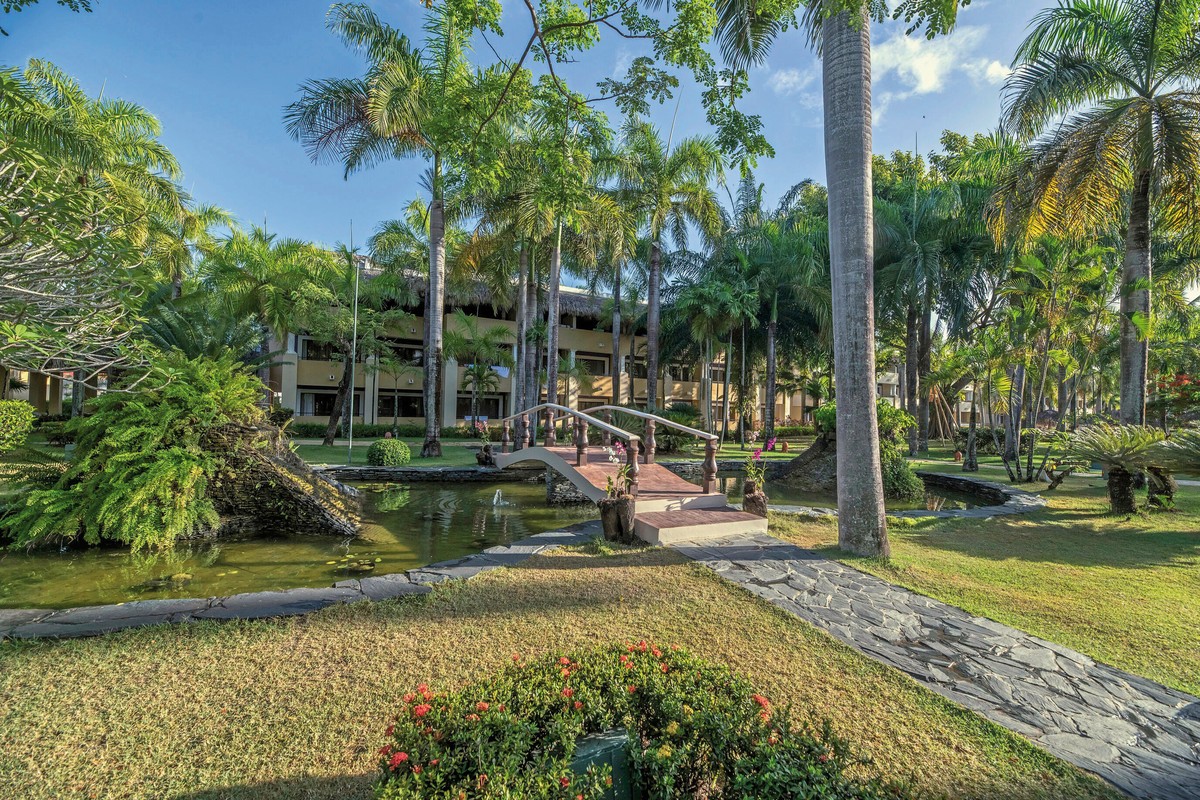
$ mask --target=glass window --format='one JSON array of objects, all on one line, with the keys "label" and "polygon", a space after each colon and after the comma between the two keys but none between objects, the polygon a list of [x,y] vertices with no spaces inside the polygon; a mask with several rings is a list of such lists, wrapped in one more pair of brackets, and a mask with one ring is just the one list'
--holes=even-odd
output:
[{"label": "glass window", "polygon": [[669,364],[667,370],[668,376],[671,380],[683,382],[691,382],[693,379],[693,367],[677,364]]},{"label": "glass window", "polygon": [[423,363],[424,351],[422,342],[407,340],[400,340],[388,339],[387,343],[393,357],[419,365]]},{"label": "glass window", "polygon": [[591,357],[585,357],[577,355],[575,360],[577,365],[580,365],[587,369],[590,375],[595,376],[603,376],[608,375],[608,360],[603,358]]},{"label": "glass window", "polygon": [[330,361],[334,360],[334,349],[332,344],[322,342],[309,338],[305,338],[301,340],[301,358],[305,360],[309,360]]},{"label": "glass window", "polygon": [[[410,392],[402,392],[397,396],[393,393],[386,390],[381,390],[378,400],[377,409],[377,414],[380,418],[405,417],[423,417],[423,398],[420,393]],[[398,405],[398,412],[392,411]]]},{"label": "glass window", "polygon": [[[485,395],[479,398],[478,412],[480,416],[495,421],[503,418],[501,397],[494,395]],[[461,393],[457,395],[456,412],[456,418],[464,419],[471,416],[471,395]]]},{"label": "glass window", "polygon": [[[332,413],[336,392],[332,391],[300,391],[300,406],[298,413],[302,416],[328,416]],[[361,416],[363,396],[361,392],[355,392],[354,397],[354,416]]]}]

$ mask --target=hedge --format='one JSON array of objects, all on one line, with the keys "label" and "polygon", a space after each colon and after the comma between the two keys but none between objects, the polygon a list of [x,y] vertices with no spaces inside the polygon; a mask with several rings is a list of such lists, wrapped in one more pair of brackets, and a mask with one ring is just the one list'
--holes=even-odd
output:
[{"label": "hedge", "polygon": [[34,425],[34,408],[30,403],[19,400],[0,400],[0,452],[5,452],[16,448],[24,444]]},{"label": "hedge", "polygon": [[567,655],[546,656],[527,662],[518,655],[498,676],[446,694],[434,693],[424,684],[407,694],[380,750],[376,797],[385,800],[413,800],[420,798],[505,798],[599,800],[612,782],[610,765],[577,773],[570,768],[579,738],[612,730],[627,730],[633,782],[647,800],[694,797],[716,800],[751,797],[764,800],[904,798],[905,791],[875,778],[850,777],[845,773],[853,765],[857,776],[867,772],[825,722],[820,733],[794,719],[789,708],[778,708],[724,666],[708,663],[676,648],[660,649],[646,642]]},{"label": "hedge", "polygon": [[[288,434],[294,438],[323,438],[327,428],[326,423],[310,423],[294,422],[286,428]],[[389,424],[377,424],[355,423],[354,428],[355,438],[378,438],[393,432],[393,426]],[[422,424],[401,424],[396,427],[397,436],[407,438],[424,438],[426,427]],[[479,438],[466,427],[448,427],[441,430],[441,439],[474,439]],[[499,430],[497,426],[492,426],[492,441],[499,441]],[[339,431],[339,436],[345,436],[344,431]]]}]

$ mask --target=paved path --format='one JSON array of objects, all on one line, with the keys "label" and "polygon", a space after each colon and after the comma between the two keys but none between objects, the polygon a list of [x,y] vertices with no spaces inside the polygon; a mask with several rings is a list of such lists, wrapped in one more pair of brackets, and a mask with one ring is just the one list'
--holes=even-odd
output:
[{"label": "paved path", "polygon": [[932,690],[1025,737],[1063,759],[1099,775],[1133,797],[1160,800],[1195,800],[1200,797],[1200,699],[1096,662],[1082,654],[907,590],[764,534],[675,546],[679,551],[753,593],[811,623],[866,654],[903,671]]}]

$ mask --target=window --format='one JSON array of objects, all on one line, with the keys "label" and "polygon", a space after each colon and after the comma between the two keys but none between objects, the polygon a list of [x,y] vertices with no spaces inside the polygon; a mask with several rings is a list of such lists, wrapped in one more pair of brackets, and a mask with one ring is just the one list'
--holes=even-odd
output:
[{"label": "window", "polygon": [[586,368],[590,375],[595,376],[604,376],[608,375],[608,360],[604,358],[581,356],[577,355],[575,360],[576,364]]},{"label": "window", "polygon": [[647,373],[646,360],[639,358],[633,359],[632,366],[632,370],[628,370],[629,360],[630,356],[625,356],[625,362],[627,367],[626,372],[632,372],[633,377],[639,379],[647,379]]},{"label": "window", "polygon": [[[302,391],[300,395],[300,407],[298,413],[302,416],[328,416],[332,413],[336,392],[332,391]],[[354,392],[354,416],[361,416],[363,396],[361,392]]]},{"label": "window", "polygon": [[693,368],[689,366],[677,364],[669,364],[667,370],[668,378],[675,381],[685,382],[689,382],[693,381]]},{"label": "window", "polygon": [[334,349],[332,344],[320,342],[310,338],[305,338],[301,340],[301,358],[305,360],[309,360],[330,361],[334,360]]},{"label": "window", "polygon": [[391,356],[398,359],[411,362],[418,365],[422,364],[424,354],[423,343],[409,340],[402,340],[388,339],[387,344],[391,352]]},{"label": "window", "polygon": [[[377,405],[377,414],[380,419],[396,417],[413,417],[418,418],[423,417],[423,398],[420,393],[410,392],[402,392],[397,396],[392,392],[381,389]],[[396,406],[398,401],[398,412],[393,410]]]},{"label": "window", "polygon": [[710,379],[716,383],[723,383],[725,379],[725,371],[723,367],[714,367],[710,369]]},{"label": "window", "polygon": [[589,409],[609,404],[610,398],[594,397],[581,397],[578,402],[579,410],[585,411]]},{"label": "window", "polygon": [[[495,421],[503,418],[501,398],[497,395],[484,395],[479,398],[478,410],[479,416]],[[471,395],[461,393],[457,395],[456,418],[463,419],[471,416]]]}]

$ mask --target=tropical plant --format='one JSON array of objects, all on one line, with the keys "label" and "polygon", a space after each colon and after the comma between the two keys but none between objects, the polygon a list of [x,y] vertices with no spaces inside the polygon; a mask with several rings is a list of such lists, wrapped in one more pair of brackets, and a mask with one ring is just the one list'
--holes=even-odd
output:
[{"label": "tropical plant", "polygon": [[14,400],[0,400],[0,453],[5,453],[23,445],[34,424],[34,408],[29,402]]},{"label": "tropical plant", "polygon": [[496,326],[482,327],[478,318],[467,315],[461,308],[454,312],[454,326],[447,328],[445,338],[445,352],[464,366],[463,389],[471,391],[471,418],[479,417],[479,402],[482,394],[499,389],[499,377],[493,367],[513,367],[514,363],[511,350],[504,344],[513,336],[506,327]]},{"label": "tropical plant", "polygon": [[1006,178],[996,212],[997,226],[1033,239],[1047,232],[1086,233],[1114,220],[1126,221],[1120,300],[1121,421],[1144,425],[1152,317],[1151,296],[1153,226],[1157,218],[1165,227],[1196,235],[1196,182],[1200,168],[1200,51],[1194,44],[1200,33],[1200,4],[1194,0],[1066,0],[1039,13],[1015,57],[1015,68],[1006,84],[1005,127],[1014,134],[1033,138],[1026,157]]},{"label": "tropical plant", "polygon": [[1134,491],[1137,478],[1150,467],[1158,466],[1156,458],[1165,434],[1160,430],[1143,426],[1098,424],[1079,428],[1069,438],[1064,451],[1072,457],[1103,464],[1108,473],[1107,490],[1113,514],[1133,514],[1137,509]]}]

